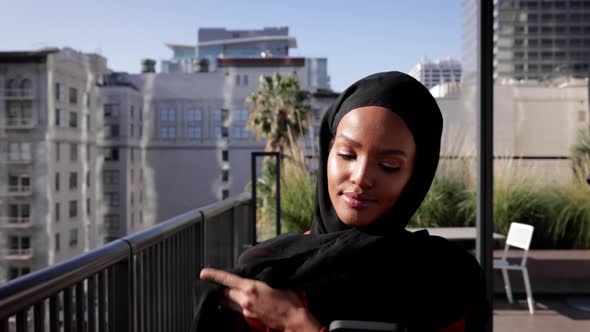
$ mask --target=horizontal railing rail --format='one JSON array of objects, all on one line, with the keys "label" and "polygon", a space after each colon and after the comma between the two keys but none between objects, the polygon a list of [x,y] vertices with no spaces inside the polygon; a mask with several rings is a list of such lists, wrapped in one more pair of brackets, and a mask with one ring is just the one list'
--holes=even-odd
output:
[{"label": "horizontal railing rail", "polygon": [[237,258],[249,245],[249,235],[253,224],[250,220],[251,198],[249,192],[188,212],[156,225],[149,229],[112,242],[102,247],[60,263],[18,278],[0,286],[0,331],[173,331],[188,330],[191,324],[193,307],[192,288],[201,267],[231,268],[236,264]]}]

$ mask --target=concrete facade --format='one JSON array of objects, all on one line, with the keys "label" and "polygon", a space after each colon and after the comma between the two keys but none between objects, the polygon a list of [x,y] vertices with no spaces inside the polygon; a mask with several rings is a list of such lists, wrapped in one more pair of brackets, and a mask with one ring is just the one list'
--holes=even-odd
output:
[{"label": "concrete facade", "polygon": [[106,60],[98,55],[80,53],[68,48],[60,50],[54,49],[33,52],[0,52],[0,131],[0,212],[1,224],[0,248],[2,257],[0,265],[0,280],[6,280],[77,255],[102,243],[97,233],[96,217],[97,213],[96,167],[97,149],[96,138],[97,122],[96,113],[91,111],[99,104],[99,93],[95,83],[97,77],[106,67]]},{"label": "concrete facade", "polygon": [[[147,128],[146,162],[154,176],[154,190],[148,190],[153,195],[156,207],[155,220],[161,221],[198,207],[215,202],[227,195],[232,196],[243,192],[250,179],[250,152],[263,151],[265,144],[244,128],[249,114],[245,99],[259,88],[259,80],[262,75],[271,75],[276,72],[283,74],[296,73],[299,82],[307,82],[307,72],[304,58],[288,58],[283,60],[279,59],[225,59],[216,72],[185,74],[151,74],[130,75],[131,80],[144,96],[146,103]],[[307,89],[306,84],[301,84],[302,89]]]}]

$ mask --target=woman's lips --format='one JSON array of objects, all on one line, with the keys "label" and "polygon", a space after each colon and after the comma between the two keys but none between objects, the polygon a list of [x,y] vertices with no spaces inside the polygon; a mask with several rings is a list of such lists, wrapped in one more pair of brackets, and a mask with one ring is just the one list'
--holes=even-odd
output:
[{"label": "woman's lips", "polygon": [[343,198],[343,199],[347,206],[348,206],[355,209],[359,209],[368,207],[371,203],[375,202],[376,200],[366,196],[367,195],[351,192],[345,192],[342,194]]}]

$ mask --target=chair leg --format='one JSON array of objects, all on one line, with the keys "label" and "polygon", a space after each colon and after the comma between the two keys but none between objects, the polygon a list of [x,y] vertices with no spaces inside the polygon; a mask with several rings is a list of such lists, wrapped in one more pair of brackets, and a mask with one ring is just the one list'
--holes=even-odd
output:
[{"label": "chair leg", "polygon": [[523,277],[527,296],[527,300],[530,314],[534,314],[534,302],[529,278],[528,271],[525,267],[522,271],[523,271]]},{"label": "chair leg", "polygon": [[505,286],[505,290],[508,301],[511,305],[513,303],[513,299],[512,294],[510,282],[507,271],[506,269],[501,269]]}]

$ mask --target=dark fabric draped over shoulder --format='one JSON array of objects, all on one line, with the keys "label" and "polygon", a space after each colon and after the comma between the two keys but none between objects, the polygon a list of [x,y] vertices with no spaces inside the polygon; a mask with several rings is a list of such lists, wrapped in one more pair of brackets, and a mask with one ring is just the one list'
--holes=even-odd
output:
[{"label": "dark fabric draped over shoulder", "polygon": [[[243,277],[260,280],[275,288],[286,288],[306,292],[310,311],[319,322],[327,326],[333,320],[369,320],[401,323],[410,331],[434,331],[461,319],[467,319],[467,330],[478,332],[489,318],[482,272],[476,260],[471,255],[442,238],[431,236],[425,231],[409,233],[405,227],[426,196],[434,177],[438,163],[442,130],[442,115],[433,97],[423,85],[408,75],[398,72],[383,72],[363,78],[344,91],[324,115],[320,129],[320,149],[314,217],[310,235],[285,234],[261,243],[245,252],[233,272]],[[330,146],[341,118],[352,110],[365,106],[382,106],[399,115],[410,129],[416,145],[416,158],[411,178],[392,208],[369,226],[362,228],[348,226],[339,220],[330,200],[327,181],[327,163]],[[209,282],[197,281],[195,288],[195,315],[193,330],[203,332],[223,330],[223,324],[240,318],[228,312],[216,310],[222,288]]]}]

